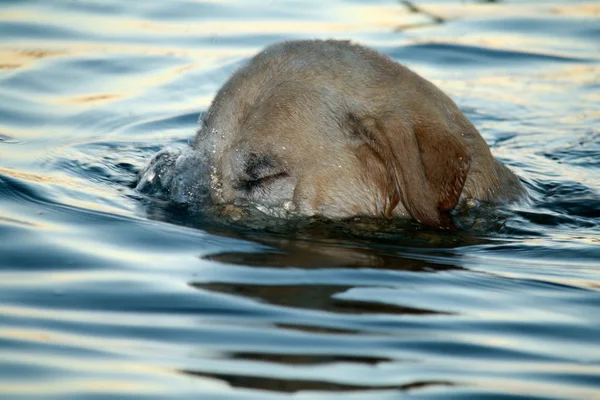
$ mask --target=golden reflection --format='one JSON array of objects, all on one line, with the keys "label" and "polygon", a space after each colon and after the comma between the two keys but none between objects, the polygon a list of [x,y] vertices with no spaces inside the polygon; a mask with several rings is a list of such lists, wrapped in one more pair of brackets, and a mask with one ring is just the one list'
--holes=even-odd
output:
[{"label": "golden reflection", "polygon": [[319,21],[295,19],[292,25],[287,21],[265,20],[234,21],[228,20],[216,21],[212,20],[193,24],[183,24],[179,22],[172,23],[139,21],[134,26],[140,29],[156,32],[183,35],[198,34],[217,37],[244,34],[294,33],[299,34],[332,33],[342,33],[372,30],[392,30],[405,19],[413,20],[414,16],[395,5],[389,6],[355,5],[347,4],[344,8],[336,9],[336,21],[329,20]]},{"label": "golden reflection", "polygon": [[[452,94],[461,93],[467,91],[471,97],[474,96],[479,88],[483,88],[487,92],[483,95],[491,95],[488,93],[493,93],[494,101],[503,101],[514,104],[525,105],[531,103],[531,100],[522,95],[525,86],[531,84],[529,81],[525,82],[515,78],[515,76],[510,74],[504,74],[482,75],[473,74],[473,77],[469,79],[465,78],[460,80],[452,79],[443,80],[435,79],[431,80]],[[494,87],[497,90],[489,90]]]},{"label": "golden reflection", "polygon": [[94,104],[110,102],[111,101],[122,98],[123,96],[122,94],[118,94],[104,94],[88,95],[78,96],[67,98],[63,98],[62,102],[66,103],[79,104],[85,104],[94,103]]},{"label": "golden reflection", "polygon": [[[11,305],[5,306],[0,305],[0,316],[7,316],[19,318],[58,321],[85,324],[109,324],[115,326],[129,326],[144,327],[162,325],[174,328],[182,327],[183,328],[196,326],[202,321],[202,317],[187,318],[180,315],[156,314],[149,316],[142,313],[130,313],[122,311],[116,312],[88,311],[82,311],[59,309],[50,309]],[[45,341],[63,338],[66,344],[68,341],[68,337],[54,335],[46,332],[15,330],[4,331],[0,330],[0,338],[4,333],[14,339],[33,341]],[[162,282],[167,281],[163,275],[159,278],[153,276],[153,283],[158,279]],[[83,346],[92,343],[94,339],[82,341]],[[117,279],[121,274],[112,273]],[[122,346],[126,346],[128,342],[124,342]],[[131,280],[130,274],[126,279]],[[54,272],[53,274],[60,275],[60,273]]]},{"label": "golden reflection", "polygon": [[[585,110],[571,115],[566,115],[563,117],[558,119],[559,122],[567,124],[574,124],[584,122],[589,120],[600,119],[600,110],[594,111]],[[600,94],[598,97],[600,98]]]},{"label": "golden reflection", "polygon": [[[187,36],[197,34],[209,36],[214,35],[222,35],[226,36],[243,34],[288,33],[304,34],[327,33],[341,33],[371,30],[391,29],[404,22],[414,20],[415,16],[407,10],[396,5],[378,7],[348,4],[343,7],[335,10],[336,21],[327,20],[319,21],[295,19],[292,25],[288,21],[266,20],[235,20],[227,19],[217,20],[213,18],[200,22],[187,23],[179,21],[175,22],[162,22],[143,20],[132,18],[77,13],[76,18],[71,14],[52,14],[51,21],[53,25],[68,26],[72,29],[79,28],[88,32],[97,32],[103,35],[107,34],[105,27],[110,26],[111,35],[119,35],[144,34],[148,31],[163,34]],[[6,12],[0,19],[7,20],[33,22],[37,23],[50,19],[48,14],[43,14],[33,11]]]},{"label": "golden reflection", "polygon": [[[5,362],[43,366],[69,374],[75,371],[79,373],[102,375],[121,375],[122,379],[83,378],[79,379],[69,376],[68,381],[62,382],[55,377],[50,381],[36,381],[34,386],[23,382],[0,383],[0,394],[42,394],[80,391],[91,392],[116,393],[124,392],[151,393],[161,392],[172,393],[178,391],[172,387],[172,380],[179,380],[180,375],[172,368],[155,364],[127,361],[132,357],[144,352],[148,347],[159,354],[172,354],[175,346],[162,343],[137,339],[133,340],[86,336],[47,330],[0,328],[0,339],[43,343],[49,346],[64,346],[71,348],[90,349],[96,351],[104,351],[107,357],[103,360],[96,357],[92,360],[75,355],[71,357],[58,354],[29,353],[20,351],[5,351],[2,355]],[[220,382],[208,381],[201,384],[202,388],[224,388]],[[111,354],[120,354],[125,356],[116,360]],[[161,379],[166,380],[164,384],[158,383]]]},{"label": "golden reflection", "polygon": [[5,64],[0,64],[0,70],[16,69],[22,66],[18,64],[9,64],[3,63]]},{"label": "golden reflection", "polygon": [[[106,190],[101,190],[104,188],[91,186],[88,182],[82,179],[70,177],[61,173],[59,176],[44,174],[39,174],[0,167],[0,174],[14,178],[31,182],[43,185],[55,185],[69,189],[82,191],[89,195],[96,195],[102,198],[106,197]],[[86,209],[120,215],[125,215],[129,213],[120,208],[96,202],[90,202],[76,199],[70,196],[63,196],[59,198],[61,203]]]},{"label": "golden reflection", "polygon": [[[566,285],[578,288],[584,288],[594,290],[600,288],[600,281],[596,276],[595,264],[589,263],[587,267],[582,267],[582,261],[572,262],[565,261],[561,262],[557,262],[547,258],[540,258],[536,260],[519,258],[518,261],[510,257],[495,256],[493,257],[487,254],[485,261],[479,260],[480,265],[482,265],[486,272],[502,278],[513,279],[528,279],[539,280],[538,272],[529,272],[525,269],[521,272],[516,272],[505,267],[507,265],[512,265],[517,262],[522,266],[526,266],[540,268],[576,268],[580,271],[584,271],[588,275],[584,278],[570,278],[565,275],[555,276],[551,274],[544,276],[544,282],[555,283],[559,285]],[[499,319],[509,317],[505,314],[486,311],[484,316]],[[579,323],[579,317],[575,315],[571,316],[562,313],[563,318],[569,318]],[[471,268],[478,269],[475,265],[479,264],[470,262],[468,264]],[[537,314],[543,319],[548,317],[542,312]],[[535,319],[536,314],[531,313],[532,319]],[[551,318],[556,318],[556,315],[552,313]]]},{"label": "golden reflection", "polygon": [[[0,214],[0,224],[5,225],[9,224],[11,225],[30,228],[42,228],[43,230],[43,225],[36,223],[38,222],[29,221],[21,219],[17,219],[13,217],[5,216],[7,215]],[[0,285],[2,284],[0,281]]]},{"label": "golden reflection", "polygon": [[184,73],[201,67],[201,63],[190,63],[185,65],[176,67],[146,75],[141,74],[135,77],[129,78],[124,82],[119,82],[118,86],[122,92],[117,93],[95,94],[67,97],[59,97],[56,102],[72,105],[85,106],[83,107],[97,106],[100,104],[132,97],[143,93],[146,88],[151,87],[160,86],[173,80],[180,75]]},{"label": "golden reflection", "polygon": [[5,328],[0,328],[0,338],[7,340],[12,340],[43,343],[51,343],[64,346],[71,348],[92,349],[106,349],[111,351],[129,354],[135,353],[143,346],[151,346],[158,351],[172,351],[172,345],[167,345],[162,342],[155,342],[133,338],[134,339],[101,337],[89,335],[85,336],[81,334],[73,334],[55,331],[41,329]]},{"label": "golden reflection", "polygon": [[[114,215],[130,215],[127,211],[121,208],[108,205],[97,202],[78,200],[70,196],[62,196],[57,199],[59,203],[87,210],[101,212]],[[104,192],[97,189],[95,189],[89,186],[87,191],[90,193],[97,192],[99,195]]]},{"label": "golden reflection", "polygon": [[0,70],[5,69],[14,69],[28,66],[35,61],[46,58],[62,56],[68,54],[65,50],[50,50],[28,49],[12,49],[6,48],[4,49],[0,48]]},{"label": "golden reflection", "polygon": [[[456,3],[456,2],[423,4],[419,2],[419,14],[429,18],[429,25],[434,25],[437,19],[444,21],[461,20],[484,20],[490,18],[496,20],[500,18],[521,18],[526,15],[534,17],[559,13],[567,15],[597,17],[600,6],[595,2],[585,2],[578,5],[560,6],[554,8],[552,4],[534,3],[530,4],[508,5],[504,2],[483,2]],[[456,44],[471,45],[499,49],[519,51],[530,53],[533,48],[544,48],[546,55],[569,56],[569,50],[564,50],[562,54],[546,52],[556,46],[556,38],[551,35],[527,35],[496,32],[492,35],[482,35],[476,32],[460,32],[455,36],[449,28],[443,30],[429,30],[422,40],[420,34],[424,31],[419,31],[412,40],[417,43],[421,41],[429,43],[434,41]],[[581,46],[580,40],[561,38],[563,44],[570,44],[574,50]],[[397,30],[403,30],[403,25],[399,20]],[[421,24],[414,27],[420,27],[427,24]],[[406,28],[413,28],[409,24]]]},{"label": "golden reflection", "polygon": [[200,69],[203,65],[200,63],[191,63],[183,66],[179,66],[162,71],[154,73],[148,76],[141,76],[137,79],[131,80],[131,86],[136,88],[145,87],[160,86],[167,83],[171,81],[175,78],[184,73],[196,69]]},{"label": "golden reflection", "polygon": [[150,365],[146,365],[124,360],[113,361],[109,360],[98,361],[97,359],[93,363],[88,360],[74,357],[62,356],[57,354],[47,355],[40,353],[32,354],[24,352],[13,352],[3,352],[3,358],[22,363],[33,364],[57,368],[68,366],[72,369],[82,372],[107,372],[105,373],[117,372],[131,374],[162,375],[171,371],[168,369]]},{"label": "golden reflection", "polygon": [[[492,36],[470,35],[461,34],[460,36],[453,36],[447,31],[441,31],[438,35],[434,32],[423,38],[417,37],[409,39],[408,43],[415,44],[442,44],[471,46],[487,48],[491,50],[520,52],[535,57],[572,57],[574,54],[566,53],[560,53],[549,50],[555,45],[555,39],[551,37],[528,37],[521,35],[506,33],[496,33]],[[537,51],[532,51],[532,49],[544,49],[543,52]]]},{"label": "golden reflection", "polygon": [[[461,93],[467,90],[471,95],[481,87],[488,93],[492,93],[495,101],[505,101],[510,103],[524,106],[533,104],[539,97],[549,95],[558,96],[575,86],[591,86],[599,82],[600,72],[600,66],[584,65],[562,65],[558,67],[545,69],[533,78],[522,78],[512,73],[476,73],[471,78],[453,79],[431,79],[434,83],[438,84],[450,93],[455,92]],[[579,121],[597,117],[599,108],[597,103],[584,102],[585,98],[595,98],[599,96],[596,92],[588,95],[581,94],[581,114],[576,116],[565,116],[567,122]],[[435,70],[429,75],[436,75]],[[574,102],[580,100],[576,98]],[[419,67],[414,69],[418,71]]]},{"label": "golden reflection", "polygon": [[[563,7],[556,8],[554,4],[544,4],[544,2],[519,3],[518,5],[508,4],[502,1],[492,2],[480,1],[478,2],[437,2],[424,5],[419,1],[420,8],[430,13],[438,16],[446,20],[473,20],[492,17],[495,18],[507,18],[522,17],[526,15],[538,16],[540,15],[554,13]],[[581,4],[581,13],[592,12],[597,6],[597,2],[589,1]],[[580,7],[576,6],[570,7],[566,5],[565,10],[572,8],[574,11]]]},{"label": "golden reflection", "polygon": [[[5,286],[5,287],[24,286],[33,287],[46,286],[60,284],[73,284],[89,282],[127,280],[131,280],[135,277],[135,281],[152,282],[158,280],[164,283],[164,277],[159,277],[146,271],[143,275],[133,275],[129,273],[116,270],[107,271],[103,270],[78,270],[74,271],[54,271],[46,273],[37,270],[35,274],[23,273],[0,273],[0,287]],[[4,307],[0,306],[0,314],[7,313],[17,315],[25,315],[31,312],[35,312],[35,309]]]},{"label": "golden reflection", "polygon": [[325,20],[321,21],[295,19],[292,25],[287,21],[267,20],[233,20],[225,19],[217,21],[213,20],[198,23],[131,21],[128,24],[130,28],[158,33],[183,36],[192,34],[217,37],[224,36],[254,34],[285,34],[289,33],[300,34],[329,34],[386,30],[394,30],[401,24],[409,25],[422,23],[424,18],[396,5],[380,5],[376,7],[369,5],[348,4],[335,10],[336,19]]},{"label": "golden reflection", "polygon": [[[54,56],[70,55],[74,57],[78,55],[83,55],[91,53],[120,54],[130,54],[174,57],[188,57],[193,58],[198,62],[202,61],[205,64],[223,59],[223,58],[233,56],[242,56],[253,55],[256,51],[247,47],[207,48],[197,47],[191,48],[170,46],[166,47],[146,45],[122,43],[105,43],[58,41],[50,42],[27,42],[27,50],[15,50],[8,46],[0,44],[0,53],[12,54],[13,53],[36,53],[38,48],[45,48],[44,53]],[[12,58],[8,58],[9,62],[14,62]]]},{"label": "golden reflection", "polygon": [[583,85],[581,86],[594,85],[600,83],[600,65],[589,65],[567,65],[559,69],[549,69],[539,74],[538,77],[545,80],[551,81],[552,84],[559,83],[571,86],[576,85]]},{"label": "golden reflection", "polygon": [[[577,236],[561,235],[558,233],[554,233],[552,238],[544,237],[541,238],[533,237],[525,239],[521,239],[522,243],[529,245],[544,247],[555,247],[555,243],[559,244],[563,242],[573,243],[581,243],[585,245],[590,244],[600,244],[600,239],[595,236]],[[542,260],[541,263],[547,263],[549,260]],[[534,259],[529,261],[534,263],[538,262]],[[591,232],[590,235],[594,235]]]},{"label": "golden reflection", "polygon": [[40,175],[12,169],[0,167],[0,174],[8,176],[14,178],[33,182],[38,183],[63,183],[48,175]]},{"label": "golden reflection", "polygon": [[600,4],[597,2],[584,2],[582,3],[576,4],[560,5],[553,8],[552,11],[553,13],[562,15],[575,16],[593,17],[597,18],[600,17]]},{"label": "golden reflection", "polygon": [[79,392],[108,393],[118,394],[122,395],[127,392],[139,394],[154,394],[158,392],[168,393],[172,391],[165,385],[160,385],[153,381],[149,382],[145,380],[135,383],[126,378],[122,381],[97,379],[77,379],[70,377],[64,381],[56,380],[43,382],[38,380],[33,384],[27,381],[20,383],[0,383],[0,392],[6,394],[17,395],[38,396],[42,395],[71,394]]},{"label": "golden reflection", "polygon": [[579,243],[586,244],[600,244],[600,238],[596,237],[573,236],[565,236],[557,235],[551,239],[554,241],[566,241]]},{"label": "golden reflection", "polygon": [[[489,375],[479,377],[474,375],[469,377],[469,385],[473,387],[479,386],[485,389],[485,393],[494,393],[501,394],[495,398],[528,398],[565,399],[575,399],[598,400],[597,388],[592,385],[586,386],[575,383],[570,383],[568,379],[559,379],[558,377],[569,376],[570,369],[566,367],[560,370],[561,374],[555,377],[547,379],[542,382],[534,380],[530,381],[526,379],[516,377],[512,378],[506,376],[506,371],[510,371],[514,372],[523,362],[521,361],[515,363],[517,367],[510,364],[504,364],[502,370],[499,370],[496,376]],[[489,371],[490,363],[488,362],[478,367],[477,365],[472,366],[473,370]],[[588,377],[590,383],[594,377],[594,375]],[[532,374],[535,378],[537,374],[535,369]],[[493,398],[493,396],[483,396],[486,398]]]},{"label": "golden reflection", "polygon": [[[371,5],[349,4],[331,10],[336,19],[318,21],[295,19],[293,25],[286,20],[255,20],[207,19],[201,22],[163,21],[152,21],[133,18],[77,13],[75,19],[72,14],[52,14],[51,21],[53,25],[68,26],[88,32],[96,32],[102,35],[106,34],[105,26],[110,26],[112,35],[144,35],[148,32],[178,36],[200,35],[210,37],[256,34],[344,34],[369,31],[393,31],[403,27],[409,28],[430,25],[443,21],[461,19],[472,19],[493,16],[511,17],[526,14],[553,13],[597,15],[597,6],[590,2],[579,6],[553,8],[548,5],[532,4],[523,4],[518,7],[508,7],[503,3],[433,4],[420,5],[416,9],[401,4],[381,5],[375,7]],[[33,22],[38,22],[50,19],[47,14],[41,15],[36,11],[5,12],[0,19],[7,20]]]},{"label": "golden reflection", "polygon": [[600,93],[586,93],[581,96],[583,98],[581,99],[588,100],[596,104],[600,104]]}]

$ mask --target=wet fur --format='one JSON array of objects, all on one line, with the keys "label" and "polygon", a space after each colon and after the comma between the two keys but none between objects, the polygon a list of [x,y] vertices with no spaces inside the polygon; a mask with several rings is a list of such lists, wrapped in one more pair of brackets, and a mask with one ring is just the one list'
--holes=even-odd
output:
[{"label": "wet fur", "polygon": [[203,120],[203,126],[192,145],[196,150],[204,152],[213,172],[212,198],[218,203],[234,203],[242,200],[274,207],[286,203],[303,215],[322,215],[335,218],[363,215],[390,217],[411,217],[424,224],[442,228],[450,226],[449,212],[467,198],[485,201],[515,200],[522,195],[523,189],[517,177],[493,157],[485,141],[452,100],[430,82],[378,52],[348,42],[334,41],[296,41],[277,44],[265,49],[234,74],[218,93]]}]

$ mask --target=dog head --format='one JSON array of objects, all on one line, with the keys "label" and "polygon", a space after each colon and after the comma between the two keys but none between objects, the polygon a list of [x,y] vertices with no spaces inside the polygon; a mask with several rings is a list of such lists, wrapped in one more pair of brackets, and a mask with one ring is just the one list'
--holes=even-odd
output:
[{"label": "dog head", "polygon": [[300,214],[342,218],[356,215],[412,217],[422,223],[442,228],[450,225],[448,213],[458,203],[470,166],[470,156],[459,132],[468,122],[451,100],[422,78],[375,52],[356,55],[364,62],[353,63],[346,78],[335,68],[316,67],[309,69],[299,68],[286,54],[262,55],[240,71],[220,90],[205,117],[192,147],[204,152],[211,167],[211,196],[216,203],[249,203],[272,210],[294,210]]}]

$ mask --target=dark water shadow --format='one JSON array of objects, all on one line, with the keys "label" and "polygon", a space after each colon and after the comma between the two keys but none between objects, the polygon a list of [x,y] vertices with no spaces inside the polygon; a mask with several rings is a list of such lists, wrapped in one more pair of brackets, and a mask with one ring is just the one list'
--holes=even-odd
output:
[{"label": "dark water shadow", "polygon": [[[236,297],[249,304],[258,304],[266,310],[265,315],[251,322],[284,334],[352,338],[375,336],[387,337],[391,332],[371,328],[375,320],[401,326],[426,324],[437,319],[451,318],[457,314],[427,304],[409,305],[390,302],[376,297],[356,298],[346,295],[355,289],[367,287],[394,288],[400,284],[417,285],[437,280],[436,273],[452,271],[469,271],[462,264],[462,255],[455,250],[466,246],[487,245],[498,241],[507,216],[495,209],[483,207],[455,215],[457,230],[443,231],[427,228],[412,220],[386,220],[361,217],[338,221],[316,218],[276,218],[246,209],[239,214],[224,207],[210,206],[201,210],[181,206],[142,195],[143,208],[148,218],[200,230],[214,236],[253,242],[261,247],[249,251],[232,248],[203,255],[202,260],[239,267],[242,274],[224,272],[222,276],[193,278],[186,283],[201,292]],[[225,352],[220,356],[227,360],[236,360],[268,366],[266,370],[257,364],[257,373],[224,373],[201,367],[177,370],[184,375],[223,381],[232,387],[281,393],[292,393],[308,391],[337,392],[359,392],[408,391],[434,386],[456,386],[459,382],[417,379],[377,385],[320,379],[308,376],[298,379],[273,375],[269,371],[279,365],[306,366],[339,363],[367,367],[407,361],[354,348],[337,355],[335,350],[284,349],[275,346],[268,350],[251,349]],[[299,271],[305,279],[290,282],[288,272],[294,274]],[[370,276],[364,282],[361,276]]]},{"label": "dark water shadow", "polygon": [[412,220],[392,220],[358,217],[345,220],[330,220],[322,218],[294,218],[286,219],[267,216],[257,211],[249,211],[240,219],[224,214],[222,207],[212,207],[207,211],[200,212],[168,203],[146,199],[145,210],[148,218],[201,230],[213,235],[249,241],[267,246],[268,250],[257,252],[224,251],[202,257],[208,260],[229,264],[257,267],[290,267],[306,269],[325,268],[367,268],[419,272],[430,272],[461,269],[459,257],[453,250],[460,247],[494,243],[498,238],[493,234],[500,232],[504,225],[503,216],[499,214],[490,219],[488,215],[478,216],[464,214],[456,219],[461,225],[455,230],[445,231],[428,228]]},{"label": "dark water shadow", "polygon": [[[334,269],[341,275],[353,270],[400,271],[415,273],[435,273],[439,271],[461,270],[460,259],[451,255],[454,238],[416,229],[411,221],[398,222],[406,229],[394,232],[368,231],[378,224],[374,221],[304,221],[280,225],[276,223],[258,228],[242,224],[209,222],[205,219],[200,225],[191,224],[213,235],[252,241],[268,248],[259,252],[223,251],[203,256],[205,260],[256,269],[305,270],[309,274]],[[450,315],[444,311],[393,304],[366,299],[355,300],[338,296],[351,290],[357,285],[347,284],[327,284],[316,277],[296,284],[283,284],[276,281],[255,282],[241,280],[212,282],[190,281],[188,285],[198,290],[241,297],[250,302],[257,302],[275,307],[285,313],[292,312],[288,317],[272,317],[271,324],[274,329],[312,335],[334,335],[359,337],[370,334],[364,327],[353,328],[341,323],[340,319],[384,316],[384,318],[429,317]],[[342,364],[369,367],[404,361],[356,351],[340,354],[328,351],[308,352],[274,348],[268,352],[239,351],[223,355],[225,359],[257,363],[257,373],[223,373],[199,368],[178,370],[183,375],[222,381],[234,388],[287,394],[316,392],[331,393],[350,392],[379,393],[394,391],[406,392],[436,386],[456,386],[459,382],[430,380],[410,380],[396,384],[371,384],[335,381],[326,377],[322,379],[306,377],[299,378],[279,377],[267,371],[261,373],[259,365],[268,365],[269,368]],[[436,262],[407,256],[400,248],[401,241],[398,232],[403,232],[408,239],[404,244],[419,245],[433,257],[438,257]],[[323,317],[311,318],[309,313],[316,313]],[[305,314],[303,318],[293,317],[299,313]],[[476,239],[462,238],[462,243]]]},{"label": "dark water shadow", "polygon": [[[341,273],[350,273],[354,270],[365,270],[431,274],[436,272],[465,270],[455,249],[462,246],[488,244],[492,242],[476,232],[461,230],[447,232],[426,228],[413,221],[401,220],[392,221],[364,218],[355,218],[344,221],[336,221],[320,219],[297,219],[285,220],[262,216],[253,216],[241,221],[232,221],[228,217],[206,212],[199,213],[168,205],[155,203],[148,210],[150,218],[203,230],[212,235],[254,242],[263,246],[262,251],[244,251],[228,250],[204,255],[202,259],[225,264],[262,269],[290,269],[310,271],[337,270]],[[335,296],[352,289],[355,285],[312,282],[293,283],[236,281],[215,282],[191,281],[188,286],[201,290],[226,294],[257,300],[262,303],[300,310],[313,310],[344,315],[376,314],[397,315],[447,315],[447,312],[372,301],[342,299]],[[294,329],[314,331],[324,329],[297,325]]]},{"label": "dark water shadow", "polygon": [[186,370],[182,370],[181,373],[197,377],[217,379],[227,382],[232,387],[287,393],[294,393],[302,391],[348,392],[363,391],[379,391],[400,390],[405,391],[433,386],[454,386],[454,383],[445,381],[421,381],[404,384],[394,385],[367,385],[338,383],[322,380],[306,380],[251,376],[217,373],[209,373]]}]

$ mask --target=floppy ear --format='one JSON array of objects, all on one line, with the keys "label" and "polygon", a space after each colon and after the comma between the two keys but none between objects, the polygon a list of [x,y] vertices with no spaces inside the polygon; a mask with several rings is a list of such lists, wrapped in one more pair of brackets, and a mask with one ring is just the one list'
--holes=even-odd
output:
[{"label": "floppy ear", "polygon": [[362,136],[362,140],[377,153],[395,182],[395,189],[407,211],[418,221],[424,224],[440,228],[450,228],[452,224],[448,212],[455,207],[460,197],[470,165],[469,155],[463,143],[440,125],[433,122],[424,122],[412,125],[396,117],[391,117],[376,119],[371,117],[359,118],[352,115],[351,119],[361,127],[357,131]]}]

